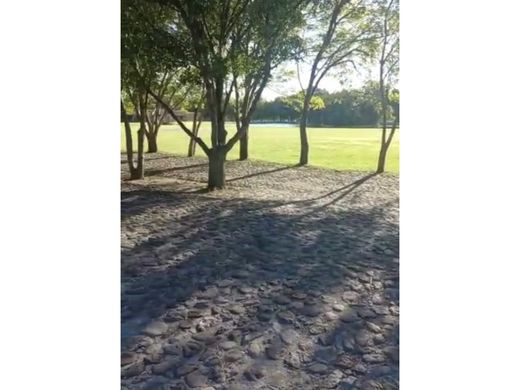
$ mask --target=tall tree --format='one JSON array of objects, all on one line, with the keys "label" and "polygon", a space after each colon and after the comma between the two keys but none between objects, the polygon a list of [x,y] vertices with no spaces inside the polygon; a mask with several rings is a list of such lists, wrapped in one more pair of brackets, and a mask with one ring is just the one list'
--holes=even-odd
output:
[{"label": "tall tree", "polygon": [[[211,147],[193,133],[164,101],[155,92],[149,91],[168,111],[181,127],[185,133],[195,140],[209,158],[208,190],[225,187],[225,162],[227,154],[235,144],[245,133],[262,92],[270,77],[274,65],[291,56],[293,46],[298,42],[295,30],[303,21],[301,11],[307,1],[301,0],[278,1],[273,0],[156,0],[161,4],[176,12],[179,23],[172,27],[173,31],[185,30],[189,39],[189,48],[185,55],[200,74],[204,86],[206,111],[211,121]],[[228,139],[225,124],[225,117],[233,91],[240,79],[251,79],[252,83],[248,92],[242,96],[243,112],[237,124],[237,132]],[[247,57],[243,41],[249,41],[249,36],[253,37],[250,42],[257,44],[258,56]]]},{"label": "tall tree", "polygon": [[[379,91],[381,103],[382,117],[382,126],[381,141],[377,167],[377,172],[381,173],[385,171],[386,158],[389,147],[396,131],[397,126],[399,122],[399,94],[397,90],[391,90],[391,85],[396,81],[399,71],[399,0],[381,0],[376,3],[378,19],[376,23],[380,32],[379,47]],[[389,109],[392,109],[394,118],[389,133],[387,127],[387,123],[389,115]]]},{"label": "tall tree", "polygon": [[368,24],[367,15],[366,0],[326,0],[313,3],[311,7],[308,18],[309,22],[307,32],[307,45],[305,56],[313,58],[308,81],[306,87],[302,86],[304,97],[300,120],[300,165],[307,165],[309,157],[309,146],[306,128],[312,99],[321,81],[332,69],[355,63],[371,56],[373,52],[373,33]]}]

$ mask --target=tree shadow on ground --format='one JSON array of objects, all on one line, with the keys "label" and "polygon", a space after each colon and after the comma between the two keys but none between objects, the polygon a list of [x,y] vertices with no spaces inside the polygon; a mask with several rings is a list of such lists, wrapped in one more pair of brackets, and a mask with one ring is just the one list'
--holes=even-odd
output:
[{"label": "tree shadow on ground", "polygon": [[149,169],[145,170],[145,176],[152,176],[168,174],[169,173],[188,169],[192,168],[196,168],[206,166],[209,164],[205,163],[207,164],[201,163],[203,164],[197,164],[182,166],[160,169]]},{"label": "tree shadow on ground", "polygon": [[227,182],[232,182],[241,180],[251,178],[262,175],[264,175],[272,173],[279,172],[290,169],[301,167],[298,165],[291,165],[289,166],[285,166],[270,170],[257,172],[239,177],[228,179]]},{"label": "tree shadow on ground", "polygon": [[[329,207],[374,175],[370,175],[326,195],[340,194],[333,202],[314,207],[308,203],[218,198],[164,191],[132,191],[124,194],[121,209],[123,223],[130,227],[136,223],[151,229],[136,245],[122,249],[122,351],[132,351],[145,358],[141,373],[130,380],[140,382],[148,380],[161,362],[148,357],[150,345],[180,345],[181,351],[194,347],[193,335],[208,330],[220,340],[235,340],[244,353],[254,336],[268,338],[271,345],[279,345],[279,329],[292,328],[308,343],[307,350],[298,357],[301,363],[299,368],[282,366],[292,383],[268,384],[281,389],[309,385],[310,381],[320,388],[319,380],[328,380],[338,369],[343,378],[356,377],[363,382],[380,376],[394,382],[398,380],[398,362],[388,359],[386,349],[395,347],[398,305],[398,243],[398,226],[385,218],[385,204],[366,209],[345,210]],[[214,365],[214,357],[225,361],[226,353],[216,344],[204,346],[194,354],[176,361],[174,369],[160,373],[164,380],[175,381],[183,376],[179,368],[194,362],[210,383],[234,383],[253,389],[259,383],[248,383],[247,370],[233,374],[223,366]],[[158,319],[168,324],[168,332],[152,338],[143,335]],[[310,374],[305,370],[317,362],[328,363],[326,375]],[[280,362],[295,351],[283,345]],[[330,307],[335,302],[344,306],[344,311],[336,312]],[[214,323],[206,329],[197,329],[203,320]],[[255,360],[245,354],[245,366]]]}]

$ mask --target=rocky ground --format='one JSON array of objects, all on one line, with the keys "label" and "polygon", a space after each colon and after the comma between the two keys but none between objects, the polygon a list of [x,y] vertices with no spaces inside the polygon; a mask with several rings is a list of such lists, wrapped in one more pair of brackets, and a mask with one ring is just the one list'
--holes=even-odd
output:
[{"label": "rocky ground", "polygon": [[[397,389],[399,381],[399,279],[398,176],[336,171],[305,167],[286,167],[267,163],[231,161],[227,163],[228,189],[207,194],[202,191],[207,175],[206,160],[157,155],[147,156],[147,179],[135,182],[122,181],[121,217],[122,221],[122,349],[121,364],[122,388],[127,389],[379,389]],[[124,180],[128,168],[122,157],[121,171]]]}]

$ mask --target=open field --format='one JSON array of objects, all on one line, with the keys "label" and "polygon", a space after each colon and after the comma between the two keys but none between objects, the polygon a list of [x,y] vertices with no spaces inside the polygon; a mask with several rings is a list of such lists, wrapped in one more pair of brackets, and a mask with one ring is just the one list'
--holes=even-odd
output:
[{"label": "open field", "polygon": [[[381,129],[324,128],[309,128],[308,133],[310,145],[310,165],[341,170],[368,171],[375,170],[379,148]],[[285,164],[294,164],[298,162],[299,156],[299,131],[297,127],[262,127],[253,125],[250,129],[250,158],[254,160],[261,160]],[[166,125],[161,127],[158,141],[159,151],[184,156],[186,155],[189,139],[182,131],[178,125]],[[387,162],[387,172],[399,172],[399,132],[397,132],[388,153]],[[209,145],[210,139],[210,122],[202,122],[200,135]],[[238,158],[239,149],[238,142],[228,156],[229,160]],[[121,151],[125,150],[124,126],[121,124]],[[234,132],[235,127],[231,122],[228,127],[231,136]],[[132,129],[136,132],[138,128],[138,123],[132,123]],[[196,155],[203,156],[203,152],[198,149]],[[134,135],[134,149],[136,149],[137,141]]]}]

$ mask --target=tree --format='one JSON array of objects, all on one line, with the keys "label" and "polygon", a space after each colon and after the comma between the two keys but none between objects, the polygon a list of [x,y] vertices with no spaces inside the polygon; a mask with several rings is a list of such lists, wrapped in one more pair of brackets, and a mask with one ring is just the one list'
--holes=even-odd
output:
[{"label": "tree", "polygon": [[[399,119],[399,92],[396,90],[391,91],[390,85],[394,82],[398,75],[399,69],[399,0],[382,0],[377,3],[378,9],[378,18],[377,25],[380,31],[379,50],[379,91],[381,103],[382,115],[382,127],[380,151],[378,156],[377,173],[382,173],[385,169],[386,158],[388,150],[396,130]],[[389,108],[393,109],[394,119],[389,134],[387,134],[387,121],[389,114]]]},{"label": "tree", "polygon": [[[305,96],[303,92],[298,93],[290,96],[283,99],[284,104],[292,109],[298,115],[300,119],[303,113],[303,111]],[[325,109],[325,104],[323,100],[320,96],[312,96],[308,104],[308,109],[314,111],[319,111]]]},{"label": "tree", "polygon": [[364,0],[327,0],[314,3],[309,14],[309,28],[308,47],[305,54],[313,58],[308,82],[304,92],[304,97],[300,122],[300,165],[306,165],[308,161],[309,147],[306,129],[308,116],[312,99],[321,81],[332,69],[350,64],[354,64],[358,61],[371,56],[373,51],[373,34],[367,22],[367,11]]},{"label": "tree", "polygon": [[133,145],[131,129],[124,103],[121,97],[121,115],[124,122],[125,130],[126,146],[127,162],[129,167],[130,177],[131,180],[140,179],[144,179],[144,159],[143,155],[144,143],[144,133],[141,128],[138,132],[138,154],[137,165],[134,165],[133,156]]},{"label": "tree", "polygon": [[[303,22],[301,11],[306,2],[302,0],[279,1],[275,0],[157,0],[161,4],[175,12],[175,16],[169,24],[174,32],[185,31],[189,49],[182,55],[199,73],[205,89],[205,102],[206,110],[211,122],[211,147],[193,133],[174,112],[169,105],[154,92],[150,90],[151,95],[163,105],[181,127],[183,131],[199,145],[209,159],[208,186],[209,190],[225,187],[225,162],[227,154],[235,144],[246,132],[262,92],[270,77],[274,65],[291,56],[293,48],[298,41],[294,29]],[[228,140],[225,125],[225,117],[233,90],[242,81],[251,80],[248,91],[237,98],[241,106],[241,113],[235,134]],[[248,41],[254,48],[243,43]]]},{"label": "tree", "polygon": [[[162,98],[172,104],[178,105],[183,92],[180,85],[184,83],[183,77],[186,72],[184,68],[185,62],[181,62],[179,52],[184,50],[182,38],[177,34],[171,34],[168,30],[168,22],[171,18],[172,14],[156,4],[143,0],[122,0],[121,5],[121,83],[124,94],[124,103],[131,102],[134,112],[139,119],[138,145],[141,141],[141,137],[146,137],[148,142],[148,152],[157,152],[157,137],[165,112],[158,105],[154,105],[148,94],[148,89],[154,88]],[[138,161],[144,160],[138,149]],[[127,132],[125,126],[125,137],[132,136]]]}]

